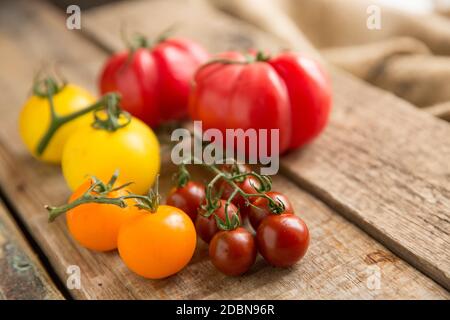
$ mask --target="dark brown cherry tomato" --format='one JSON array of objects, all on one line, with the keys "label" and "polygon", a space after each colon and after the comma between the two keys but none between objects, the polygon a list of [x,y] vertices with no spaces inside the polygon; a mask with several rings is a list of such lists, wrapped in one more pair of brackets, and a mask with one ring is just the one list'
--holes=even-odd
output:
[{"label": "dark brown cherry tomato", "polygon": [[[260,181],[256,178],[252,176],[248,176],[241,182],[235,182],[245,193],[251,194],[258,193],[258,190],[261,186]],[[250,206],[249,206],[247,201],[241,194],[236,194],[231,202],[234,204],[240,209],[240,213],[244,219],[245,219],[249,211]],[[219,190],[222,190],[221,198],[227,200],[231,195],[234,189],[229,183],[223,180],[220,184]],[[251,201],[255,199],[254,197],[250,197],[248,200]]]},{"label": "dark brown cherry tomato", "polygon": [[309,243],[309,232],[307,227],[303,220],[293,214],[287,213],[283,214],[271,214],[264,219],[258,227],[256,237],[258,249],[261,254],[268,263],[277,267],[286,267],[291,266],[301,259],[306,253]]},{"label": "dark brown cherry tomato", "polygon": [[[250,223],[255,230],[257,230],[260,224],[264,218],[273,213],[269,205],[269,201],[265,198],[259,197],[252,201],[253,206],[248,206],[248,216]],[[266,193],[270,198],[284,205],[285,209],[283,213],[294,213],[293,207],[291,203],[288,198],[284,195],[278,192],[271,191]]]},{"label": "dark brown cherry tomato", "polygon": [[209,255],[214,266],[223,273],[230,276],[238,276],[248,271],[255,261],[257,253],[256,244],[253,235],[244,228],[240,227],[230,231],[220,231],[214,236],[210,244],[209,251]]},{"label": "dark brown cherry tomato", "polygon": [[182,187],[175,187],[171,189],[167,197],[166,204],[179,208],[183,211],[195,222],[197,215],[198,210],[200,206],[205,200],[205,185],[199,182],[188,181],[186,185]]},{"label": "dark brown cherry tomato", "polygon": [[[225,208],[226,200],[220,200],[220,207],[215,210],[213,214],[208,217],[203,216],[205,213],[203,209],[200,209],[196,219],[195,225],[198,235],[201,239],[207,243],[209,243],[215,234],[220,231],[217,225],[214,215],[216,215],[225,222]],[[227,209],[227,214],[230,220],[234,218],[232,217],[237,214],[240,221],[242,221],[240,215],[236,206],[230,203]]]}]

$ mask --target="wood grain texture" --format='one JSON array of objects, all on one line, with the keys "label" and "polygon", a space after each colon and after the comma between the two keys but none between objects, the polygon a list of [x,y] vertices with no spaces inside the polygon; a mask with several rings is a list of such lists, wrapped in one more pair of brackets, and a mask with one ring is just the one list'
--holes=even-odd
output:
[{"label": "wood grain texture", "polygon": [[[450,144],[449,138],[450,128],[446,123],[431,118],[426,114],[413,110],[412,106],[389,94],[365,85],[360,81],[337,71],[333,71],[334,93],[334,109],[329,127],[324,136],[305,150],[295,152],[282,161],[286,174],[314,193],[421,270],[449,289],[450,285]],[[406,72],[402,85],[398,85],[395,92],[401,96],[413,86],[412,95],[419,95],[425,91],[433,91],[436,86],[417,88],[410,75],[416,74],[415,78],[437,71],[432,81],[439,81],[445,95],[446,76],[438,77],[446,72],[437,64],[447,59],[443,57],[426,64],[429,70],[417,72]],[[297,7],[297,13],[304,14],[306,6],[322,7],[310,0]],[[398,56],[397,62],[408,59],[423,67],[419,58]],[[299,22],[304,23],[310,18],[315,19],[321,15],[308,13]],[[271,21],[271,15],[255,7],[260,15],[265,15],[265,20]],[[391,74],[398,78],[403,75],[396,75],[397,68],[393,68]],[[341,19],[326,6],[333,18]],[[438,19],[425,20],[434,24]],[[351,24],[354,19],[347,19]]]},{"label": "wood grain texture", "polygon": [[243,50],[255,48],[264,48],[270,50],[278,50],[287,44],[266,34],[255,32],[247,24],[240,21],[218,13],[202,0],[176,0],[164,1],[158,0],[153,3],[137,0],[131,5],[127,1],[91,9],[84,16],[84,22],[83,34],[89,37],[108,52],[119,51],[125,48],[124,42],[121,35],[123,29],[129,37],[135,32],[143,33],[151,39],[155,39],[161,32],[173,26],[175,36],[187,36],[205,46],[213,53],[237,49]]},{"label": "wood grain texture", "polygon": [[1,201],[0,202],[0,299],[16,300],[57,299],[62,299],[64,298],[52,282],[18,228],[15,224]]},{"label": "wood grain texture", "polygon": [[[286,175],[325,201],[415,266],[449,289],[450,285],[450,161],[450,127],[445,123],[417,110],[411,105],[385,92],[364,84],[355,78],[337,70],[331,70],[335,90],[334,108],[329,126],[323,136],[310,146],[285,157],[281,162]],[[163,12],[169,2],[157,1],[141,1],[132,6],[119,4],[93,10],[87,16],[87,29],[96,36],[109,51],[118,50],[117,41],[104,41],[114,26],[113,16],[129,17],[129,27],[142,28],[144,32],[155,29],[156,22],[148,18],[145,12]],[[223,18],[211,18],[215,13],[211,10],[209,15],[186,19],[185,35],[199,37],[202,33],[213,34],[216,30],[213,24],[206,31],[198,26],[209,21],[218,21]],[[271,38],[270,44],[263,42],[254,42],[260,48],[281,48],[286,45]],[[171,11],[176,18],[178,12],[185,12],[181,3],[173,0]],[[217,41],[207,42],[209,50],[218,50]],[[249,27],[240,29],[248,35],[259,34]],[[225,32],[217,28],[218,35]],[[237,21],[228,25],[237,26]]]},{"label": "wood grain texture", "polygon": [[[215,270],[207,257],[207,247],[200,241],[195,255],[190,265],[177,275],[161,281],[149,281],[134,275],[123,265],[116,252],[106,253],[94,253],[80,247],[69,236],[63,219],[48,225],[43,204],[60,204],[67,199],[69,192],[57,167],[44,165],[32,159],[21,144],[17,132],[16,124],[19,108],[29,90],[32,72],[42,57],[61,61],[67,78],[92,88],[98,68],[105,57],[104,53],[79,36],[77,32],[65,30],[63,19],[51,8],[39,2],[27,2],[20,0],[13,3],[1,3],[0,18],[0,44],[4,58],[0,62],[0,69],[7,72],[0,74],[0,87],[4,93],[0,106],[2,116],[0,130],[0,184],[42,248],[61,279],[65,282],[67,266],[78,265],[81,270],[81,289],[69,291],[77,299],[124,299],[189,298],[196,299],[219,298],[223,299],[238,298],[260,299],[281,298],[303,299],[324,298],[398,299],[402,298],[449,299],[449,293],[430,279],[409,265],[316,199],[301,190],[281,176],[275,178],[274,187],[284,192],[292,199],[295,209],[308,224],[312,235],[311,247],[303,261],[290,269],[275,269],[267,266],[260,257],[249,275],[237,278],[226,277]],[[166,163],[162,173],[162,190],[167,190],[172,168]],[[105,13],[116,14],[113,7],[104,7]],[[374,276],[380,280],[380,288],[374,287]],[[13,27],[14,21],[27,21],[18,27]],[[40,34],[46,37],[35,37]]]},{"label": "wood grain texture", "polygon": [[450,288],[450,142],[450,128],[447,123],[418,110],[390,94],[365,85],[361,81],[334,71],[335,106],[331,122],[325,133],[313,144],[303,150],[291,153],[281,161],[284,172],[304,187],[333,207],[402,257],[446,287]]}]

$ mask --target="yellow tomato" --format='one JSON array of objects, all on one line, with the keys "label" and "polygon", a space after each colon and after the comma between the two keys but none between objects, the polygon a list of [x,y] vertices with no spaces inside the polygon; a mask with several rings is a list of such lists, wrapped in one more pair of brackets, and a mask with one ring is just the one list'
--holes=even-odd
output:
[{"label": "yellow tomato", "polygon": [[[80,127],[89,125],[93,118],[91,112],[65,124],[58,129],[41,155],[37,154],[36,149],[41,139],[46,132],[50,124],[51,115],[50,110],[50,106],[47,98],[32,95],[22,108],[19,119],[19,128],[21,137],[30,153],[37,158],[43,161],[51,163],[60,163],[64,145],[71,134]],[[80,110],[95,102],[95,98],[87,91],[77,86],[71,84],[67,84],[53,97],[54,101],[55,110],[58,115],[64,116]]]},{"label": "yellow tomato", "polygon": [[71,136],[64,147],[62,159],[62,171],[68,185],[73,190],[83,183],[87,177],[94,176],[103,181],[108,181],[117,168],[120,172],[120,179],[124,182],[134,182],[129,187],[132,192],[139,194],[147,193],[149,189],[154,182],[160,168],[160,156],[158,140],[152,130],[137,118],[132,117],[129,124],[114,131],[109,131],[102,129],[96,129],[91,126],[80,128]]},{"label": "yellow tomato", "polygon": [[139,210],[140,213],[125,222],[120,228],[118,238],[118,251],[126,266],[139,275],[151,279],[158,279],[167,277],[178,272],[186,266],[192,258],[196,245],[196,233],[194,225],[189,216],[181,210],[172,206],[162,205],[157,208],[157,211],[153,213],[143,210]]}]

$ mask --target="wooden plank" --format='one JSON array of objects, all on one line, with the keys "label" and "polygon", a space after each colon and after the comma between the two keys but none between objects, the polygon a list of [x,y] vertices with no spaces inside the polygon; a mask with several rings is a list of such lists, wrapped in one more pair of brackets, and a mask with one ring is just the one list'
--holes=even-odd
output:
[{"label": "wooden plank", "polygon": [[12,220],[2,202],[0,202],[0,295],[0,299],[16,300],[57,299],[63,299],[63,297],[51,280],[25,239],[16,224]]},{"label": "wooden plank", "polygon": [[[317,142],[302,150],[294,152],[282,159],[282,166],[287,176],[331,205],[345,216],[418,268],[446,287],[450,289],[450,168],[448,160],[450,156],[450,127],[445,123],[416,110],[409,104],[385,92],[376,89],[340,71],[332,70],[334,86],[334,108],[330,124],[325,133]],[[85,31],[96,34],[96,38],[111,51],[118,50],[120,46],[118,40],[102,41],[115,36],[109,32],[114,29],[115,17],[127,18],[130,27],[145,31],[158,29],[157,25],[162,22],[147,18],[146,12],[164,12],[169,4],[174,21],[182,14],[186,22],[185,35],[200,37],[204,29],[198,26],[208,23],[207,34],[223,34],[224,30],[213,25],[209,21],[229,20],[226,25],[233,26],[239,25],[240,32],[248,35],[260,34],[253,29],[228,17],[210,18],[215,15],[211,10],[196,19],[185,12],[185,6],[179,2],[139,1],[132,6],[125,4],[118,4],[92,10],[87,14]],[[260,48],[281,48],[286,45],[272,38],[269,44],[265,42],[254,42]],[[213,51],[221,49],[216,40],[208,43],[208,48]],[[164,23],[172,22],[165,17]]]},{"label": "wooden plank", "polygon": [[[19,141],[15,124],[20,106],[27,92],[33,69],[41,57],[62,60],[65,73],[69,79],[76,79],[80,83],[92,85],[99,65],[106,56],[75,33],[64,28],[64,21],[54,10],[42,3],[20,0],[13,3],[2,3],[0,13],[0,43],[5,58],[0,63],[0,69],[8,71],[0,76],[0,86],[5,93],[0,106],[2,121],[0,128],[0,184],[42,248],[61,279],[65,282],[67,266],[78,265],[81,270],[81,289],[69,291],[76,298],[86,299],[161,298],[191,298],[195,299],[212,298],[253,298],[257,299],[280,298],[351,298],[374,299],[423,298],[450,298],[447,291],[400,259],[320,202],[296,187],[281,176],[274,179],[275,187],[286,193],[292,200],[296,209],[309,225],[312,235],[311,248],[302,263],[290,269],[274,269],[267,266],[259,257],[256,265],[248,275],[237,278],[225,277],[215,270],[207,258],[207,248],[201,242],[191,264],[177,275],[161,281],[149,281],[134,275],[124,266],[115,252],[103,254],[91,252],[80,247],[69,237],[63,219],[49,225],[42,205],[46,203],[56,204],[65,201],[69,194],[58,168],[45,165],[31,159]],[[163,167],[163,190],[167,190],[171,170],[167,162]],[[379,270],[380,288],[373,287],[373,278]],[[22,27],[15,29],[13,21],[20,21]],[[8,16],[14,17],[8,23],[4,23]],[[39,39],[35,34],[47,34]]]},{"label": "wooden plank", "polygon": [[324,135],[308,148],[288,155],[282,162],[284,171],[302,186],[323,200],[413,265],[446,287],[450,288],[450,142],[450,128],[447,123],[417,110],[411,105],[389,94],[364,84],[360,81],[334,71],[335,108],[332,120]]},{"label": "wooden plank", "polygon": [[[266,34],[251,31],[255,30],[241,21],[222,15],[218,15],[218,19],[210,19],[215,13],[212,8],[201,0],[177,0],[163,1],[159,0],[154,3],[137,0],[131,5],[125,1],[92,9],[83,15],[83,34],[89,37],[108,52],[123,50],[125,46],[121,34],[124,30],[129,36],[136,32],[143,33],[151,39],[155,39],[161,32],[173,26],[175,36],[186,36],[205,46],[212,52],[221,52],[238,48],[244,50],[255,48],[265,48],[269,50],[279,50],[280,47],[288,45]],[[154,10],[151,19],[148,18],[149,10]],[[164,14],[170,12],[170,15]]]}]

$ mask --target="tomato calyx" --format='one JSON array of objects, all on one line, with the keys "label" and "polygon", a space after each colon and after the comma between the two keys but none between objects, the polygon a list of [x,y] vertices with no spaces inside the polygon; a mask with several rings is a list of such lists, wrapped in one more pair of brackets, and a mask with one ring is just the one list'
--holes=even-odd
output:
[{"label": "tomato calyx", "polygon": [[59,81],[54,77],[50,76],[46,77],[48,78],[40,79],[35,79],[32,90],[33,94],[42,98],[47,98],[50,91],[52,95],[54,95],[58,93],[63,90],[64,87],[66,86],[67,82],[63,79]]},{"label": "tomato calyx", "polygon": [[177,182],[176,184],[177,188],[182,188],[186,186],[190,179],[190,174],[186,167],[187,166],[183,163],[179,165],[177,173],[175,173],[174,177]]},{"label": "tomato calyx", "polygon": [[147,195],[142,195],[134,194],[130,192],[126,195],[118,197],[109,197],[108,195],[113,192],[123,189],[134,182],[129,182],[117,187],[113,187],[120,173],[117,169],[109,181],[110,182],[105,183],[99,179],[93,176],[91,178],[91,185],[81,196],[67,204],[59,207],[55,207],[47,205],[45,207],[49,213],[48,222],[52,222],[60,215],[72,209],[81,205],[90,203],[107,204],[115,205],[124,208],[128,207],[130,205],[125,200],[134,198],[135,202],[134,206],[140,209],[149,211],[150,213],[154,213],[157,211],[160,201],[160,196],[158,191],[159,185],[159,176],[157,177],[154,189],[150,189]]},{"label": "tomato calyx", "polygon": [[243,60],[236,60],[225,58],[214,58],[202,65],[200,67],[197,71],[197,73],[201,70],[208,66],[215,64],[230,65],[244,65],[251,64],[257,62],[267,62],[271,57],[267,54],[260,50],[253,54],[245,54]]},{"label": "tomato calyx", "polygon": [[94,121],[92,126],[97,129],[101,129],[112,132],[127,126],[131,120],[131,115],[127,112],[121,109],[119,106],[120,97],[116,94],[107,95],[104,97],[106,107],[103,109],[98,109],[94,111]]},{"label": "tomato calyx", "polygon": [[158,44],[166,41],[169,36],[174,32],[178,25],[173,24],[159,33],[156,37],[154,41],[149,40],[146,36],[140,33],[136,33],[133,35],[131,40],[129,40],[123,28],[121,31],[122,40],[128,48],[131,54],[137,50],[143,48],[147,48],[149,49]]}]

